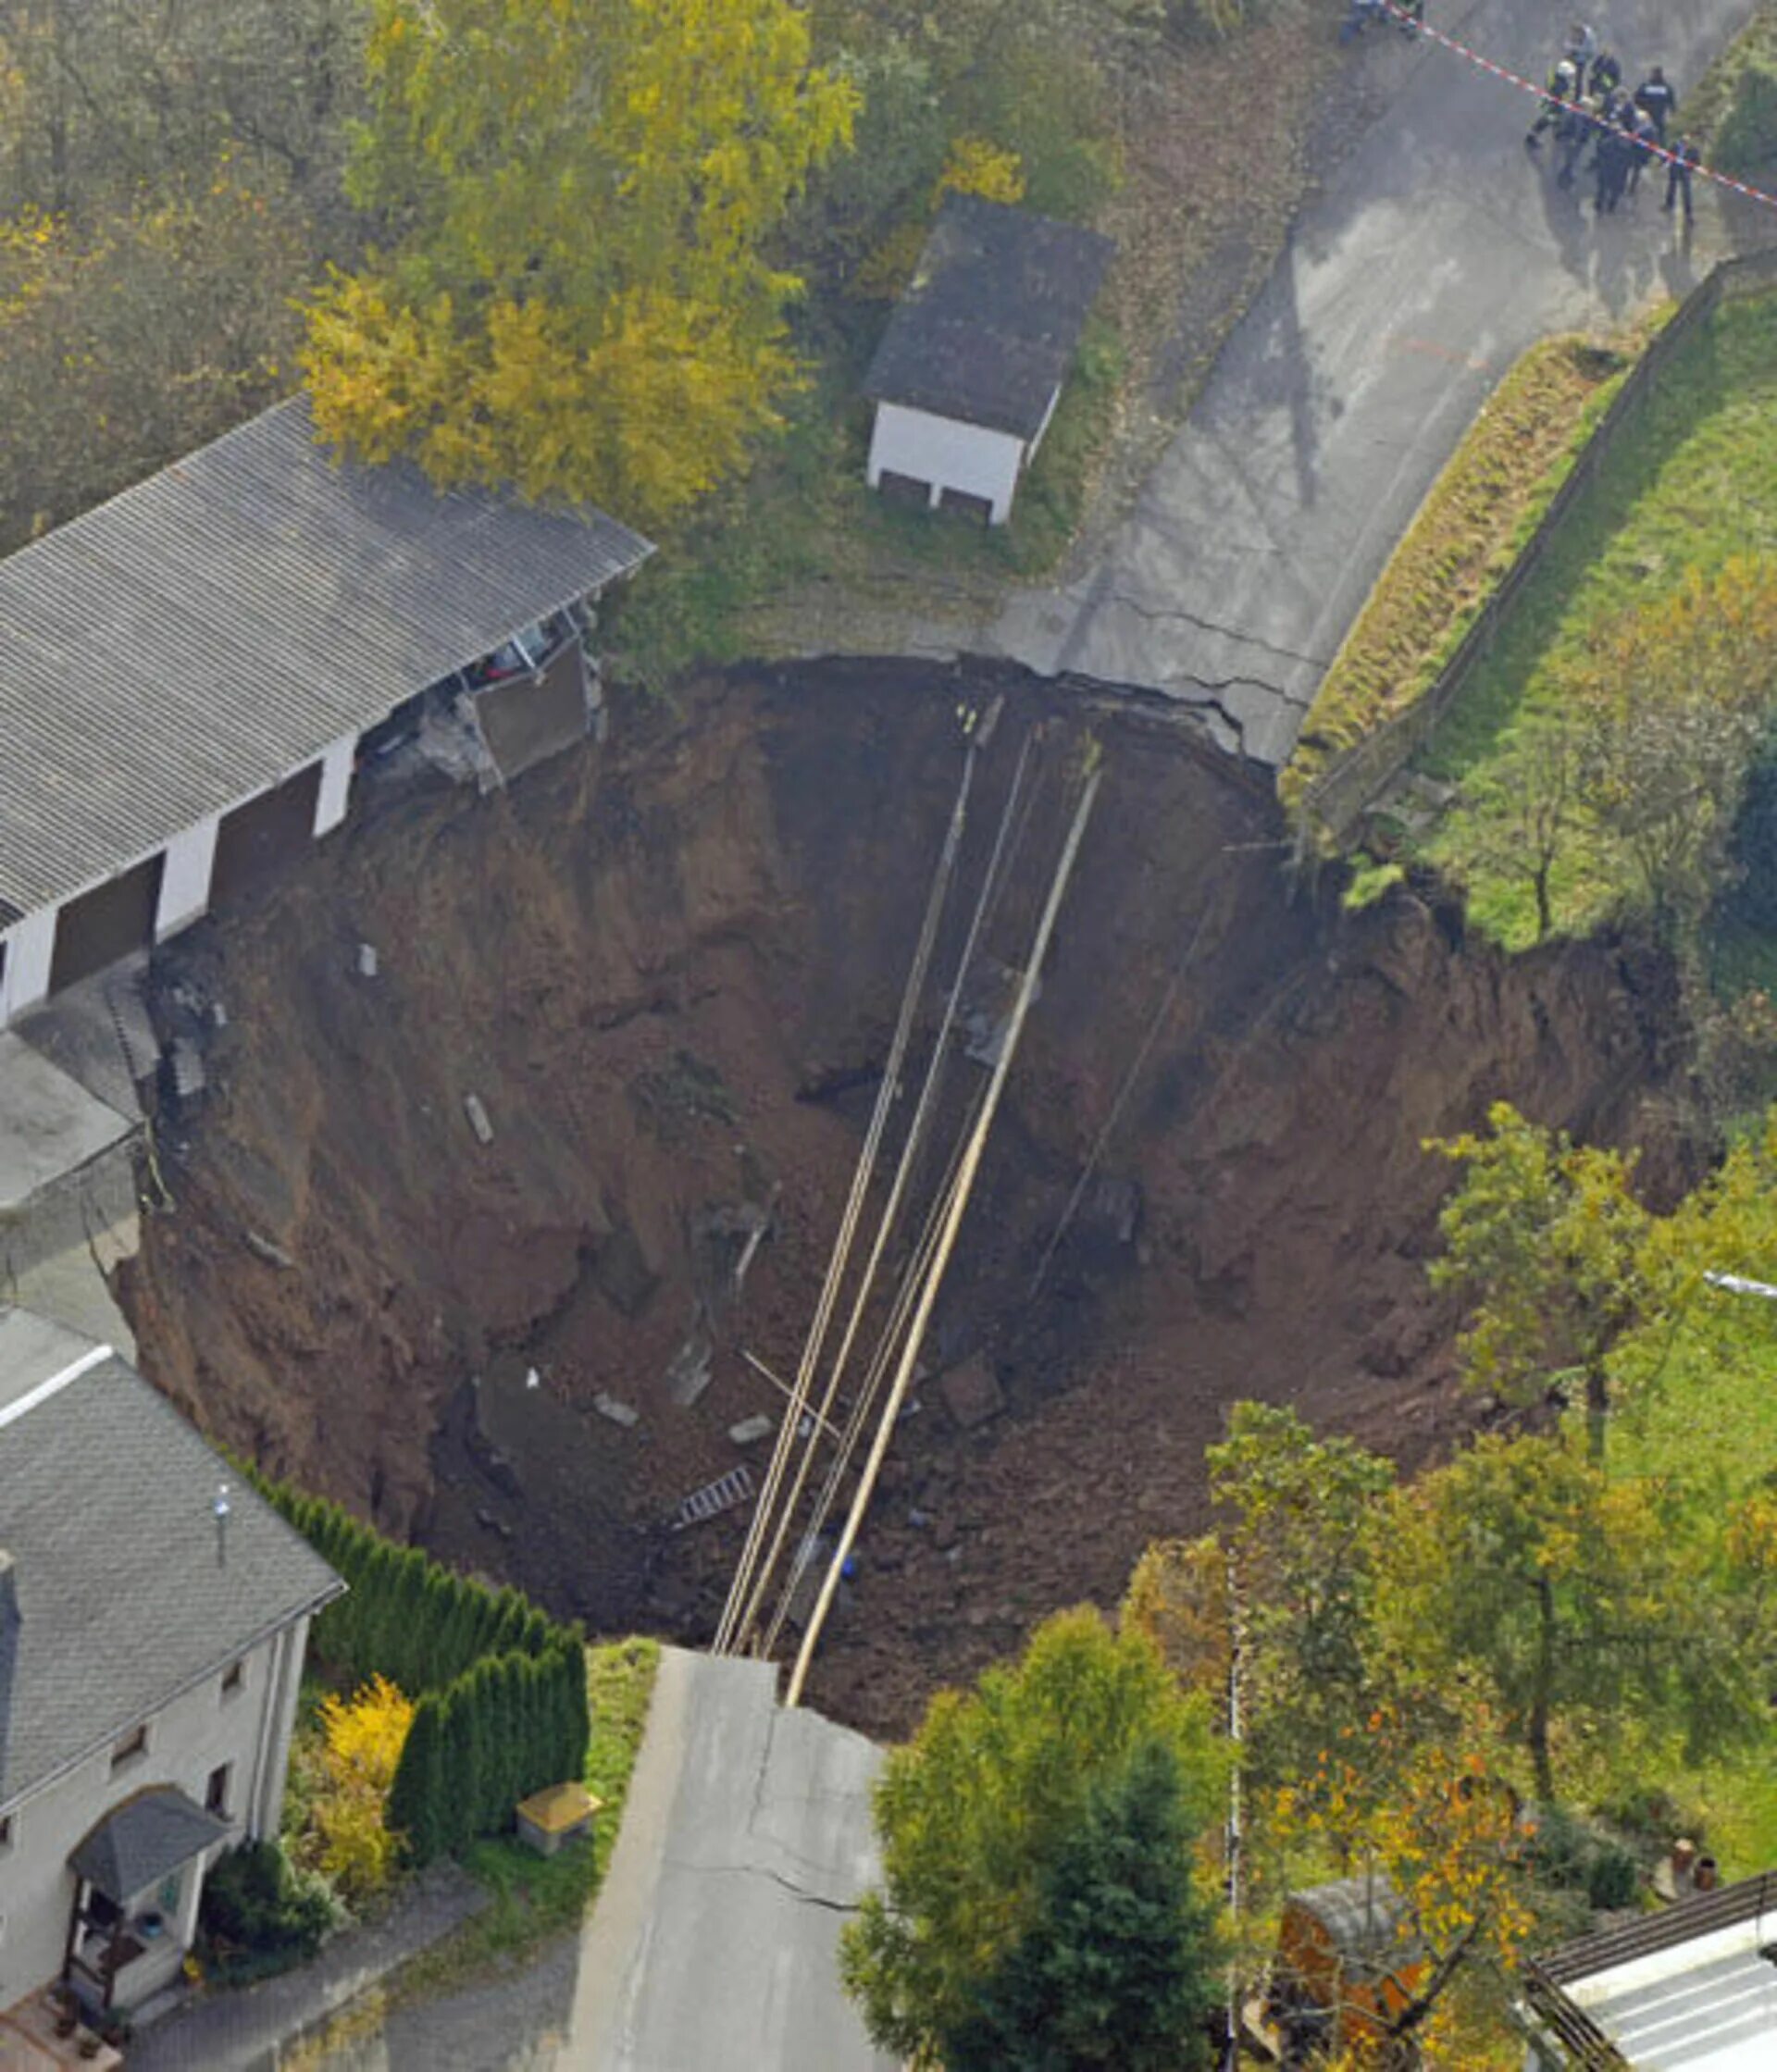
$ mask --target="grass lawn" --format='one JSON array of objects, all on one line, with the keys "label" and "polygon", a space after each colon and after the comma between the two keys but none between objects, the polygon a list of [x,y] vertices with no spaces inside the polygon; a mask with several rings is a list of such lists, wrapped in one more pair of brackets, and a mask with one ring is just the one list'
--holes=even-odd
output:
[{"label": "grass lawn", "polygon": [[[1777,1478],[1777,1308],[1756,1297],[1721,1294],[1707,1297],[1672,1341],[1657,1385],[1635,1394],[1613,1418],[1608,1459],[1613,1478],[1684,1479],[1694,1503],[1720,1508]],[[1730,1880],[1777,1867],[1777,1768],[1771,1742],[1698,1768],[1659,1775],[1676,1803],[1694,1818]]]},{"label": "grass lawn", "polygon": [[637,1638],[590,1646],[587,1652],[588,1688],[592,1724],[585,1773],[587,1788],[603,1803],[590,1842],[570,1846],[553,1857],[540,1857],[512,1840],[489,1840],[476,1843],[464,1858],[466,1867],[489,1891],[491,1902],[481,1913],[402,1969],[395,1989],[403,1998],[461,1985],[481,1972],[519,1963],[547,1938],[578,1925],[596,1897],[615,1844],[628,1783],[644,1731],[660,1651],[656,1641]]},{"label": "grass lawn", "polygon": [[[1458,802],[1423,841],[1422,853],[1468,886],[1471,919],[1511,948],[1535,939],[1535,907],[1527,878],[1500,861],[1511,854],[1512,790],[1500,773],[1509,751],[1532,743],[1557,706],[1559,672],[1627,612],[1671,590],[1689,567],[1711,573],[1733,556],[1777,552],[1777,294],[1725,304],[1669,365],[1636,420],[1628,427],[1534,575],[1490,654],[1422,760],[1422,768],[1461,788]],[[1623,867],[1582,813],[1552,875],[1554,916],[1558,929],[1582,933],[1607,917],[1624,890]]]},{"label": "grass lawn", "polygon": [[1746,28],[1710,67],[1687,99],[1682,115],[1685,125],[1707,143],[1707,161],[1730,173],[1757,180],[1777,163],[1777,0],[1762,0]]}]

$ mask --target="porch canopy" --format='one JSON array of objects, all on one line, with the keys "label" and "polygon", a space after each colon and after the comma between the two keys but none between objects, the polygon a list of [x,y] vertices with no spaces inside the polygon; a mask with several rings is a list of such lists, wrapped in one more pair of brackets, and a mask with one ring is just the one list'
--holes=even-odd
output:
[{"label": "porch canopy", "polygon": [[74,1873],[120,1909],[230,1833],[229,1823],[208,1813],[175,1786],[155,1786],[143,1791],[113,1810],[91,1830],[68,1859]]}]

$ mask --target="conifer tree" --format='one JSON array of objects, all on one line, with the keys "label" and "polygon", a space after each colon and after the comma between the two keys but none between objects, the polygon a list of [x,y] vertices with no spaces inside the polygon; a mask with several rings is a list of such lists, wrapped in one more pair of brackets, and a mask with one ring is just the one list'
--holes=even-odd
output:
[{"label": "conifer tree", "polygon": [[418,1700],[390,1791],[385,1817],[389,1825],[405,1834],[413,1862],[421,1867],[445,1853],[450,1845],[441,1813],[446,1795],[443,1740],[443,1701],[435,1694],[427,1694]]},{"label": "conifer tree", "polygon": [[940,2053],[947,2072],[1190,2072],[1211,2064],[1207,2021],[1220,1996],[1214,1904],[1197,1892],[1192,1868],[1195,1827],[1187,1816],[1178,1752],[1158,1736],[1136,1745],[1120,1768],[1093,1782],[1075,1830],[1063,1836],[1038,1883],[1031,1919],[997,1967],[978,1983],[969,2013],[945,2038]]}]

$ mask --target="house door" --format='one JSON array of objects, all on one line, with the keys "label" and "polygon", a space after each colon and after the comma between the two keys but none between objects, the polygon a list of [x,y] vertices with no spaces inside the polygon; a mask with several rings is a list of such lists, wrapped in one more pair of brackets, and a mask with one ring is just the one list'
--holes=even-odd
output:
[{"label": "house door", "polygon": [[57,913],[50,977],[50,991],[56,992],[102,970],[136,949],[153,946],[165,854],[159,851],[138,865],[69,901]]},{"label": "house door", "polygon": [[219,909],[268,881],[282,866],[301,857],[312,840],[323,766],[317,762],[272,789],[227,813],[219,824],[212,874],[211,906]]}]

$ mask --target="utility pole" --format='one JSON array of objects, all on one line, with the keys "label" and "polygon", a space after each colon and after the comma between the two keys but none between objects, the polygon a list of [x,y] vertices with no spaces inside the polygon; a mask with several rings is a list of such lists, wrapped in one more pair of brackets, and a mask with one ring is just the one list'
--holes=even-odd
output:
[{"label": "utility pole", "polygon": [[969,1141],[947,1208],[938,1245],[860,1482],[800,1648],[785,1700],[787,1707],[799,1705],[817,1644],[870,1501],[918,1358],[1003,1089],[1016,1051],[1065,890],[1100,788],[1103,770],[1095,760],[1075,813],[1026,962],[982,1110]]}]

